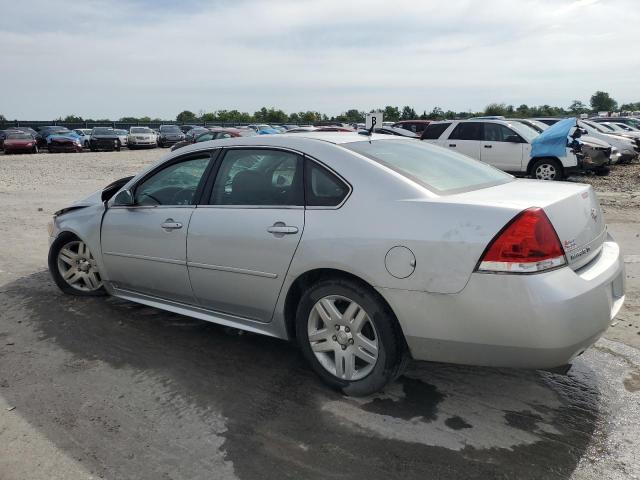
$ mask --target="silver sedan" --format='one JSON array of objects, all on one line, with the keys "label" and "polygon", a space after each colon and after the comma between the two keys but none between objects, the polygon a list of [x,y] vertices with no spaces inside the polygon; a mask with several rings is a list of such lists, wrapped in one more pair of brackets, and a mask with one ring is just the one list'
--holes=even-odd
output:
[{"label": "silver sedan", "polygon": [[608,234],[596,196],[589,185],[521,180],[457,153],[409,139],[341,133],[310,133],[306,134],[231,138],[195,144],[173,152],[137,176],[119,181],[57,213],[50,227],[49,267],[55,281],[64,292],[77,295],[109,295],[249,331],[296,341],[313,369],[325,382],[349,395],[366,395],[381,389],[399,375],[409,359],[505,367],[550,368],[567,365],[601,336],[624,302],[624,270],[618,245]]}]

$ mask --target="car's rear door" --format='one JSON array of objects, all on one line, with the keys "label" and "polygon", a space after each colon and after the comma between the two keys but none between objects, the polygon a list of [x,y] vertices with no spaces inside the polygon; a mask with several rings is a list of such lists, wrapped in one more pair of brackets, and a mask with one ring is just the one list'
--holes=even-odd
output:
[{"label": "car's rear door", "polygon": [[502,124],[490,122],[485,122],[483,130],[483,140],[481,143],[480,156],[480,160],[499,169],[509,172],[520,172],[526,169],[527,165],[523,161],[525,140],[517,133],[513,130]]},{"label": "car's rear door", "polygon": [[481,160],[480,149],[480,143],[483,133],[483,122],[459,122],[453,129],[447,138],[441,145],[454,151],[468,156],[477,160]]},{"label": "car's rear door", "polygon": [[228,148],[218,163],[208,202],[197,207],[192,215],[187,238],[187,264],[194,295],[201,306],[210,310],[263,322],[270,321],[286,274],[303,232],[305,219],[303,184],[303,157],[296,153],[277,148]]},{"label": "car's rear door", "polygon": [[189,223],[204,184],[205,173],[211,165],[212,157],[208,151],[181,157],[151,173],[140,181],[133,190],[135,204],[131,206],[111,206],[105,214],[102,226],[101,239],[102,252],[107,276],[116,288],[189,304],[195,303],[189,280],[186,262],[186,240]]}]

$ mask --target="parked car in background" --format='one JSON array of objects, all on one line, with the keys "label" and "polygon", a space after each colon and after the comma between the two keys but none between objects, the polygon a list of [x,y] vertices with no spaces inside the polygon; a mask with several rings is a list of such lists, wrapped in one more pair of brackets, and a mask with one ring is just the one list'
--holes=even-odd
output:
[{"label": "parked car in background", "polygon": [[623,123],[630,126],[634,128],[640,129],[640,118],[628,116],[621,116],[617,117],[592,117],[586,120],[597,123],[604,122],[614,122]]},{"label": "parked car in background", "polygon": [[400,375],[409,359],[500,367],[547,369],[566,366],[601,337],[624,304],[624,263],[619,246],[607,231],[596,193],[590,185],[520,180],[459,153],[398,136],[316,132],[298,135],[278,135],[207,142],[172,152],[160,163],[124,179],[57,213],[50,227],[49,271],[62,292],[79,296],[109,295],[228,326],[295,341],[311,367],[328,385],[352,396],[372,395]]},{"label": "parked car in background", "polygon": [[[411,138],[419,138],[419,135],[409,130],[402,128],[398,128],[390,126],[383,126],[374,128],[373,133],[388,135],[392,135]],[[368,135],[370,131],[366,130],[358,130],[358,133]]]},{"label": "parked car in background", "polygon": [[179,127],[181,131],[185,134],[186,134],[191,130],[195,128],[204,128],[203,126],[199,125],[183,125]]},{"label": "parked car in background", "polygon": [[115,133],[118,135],[120,142],[121,146],[127,146],[128,144],[128,131],[123,129],[114,129]]},{"label": "parked car in background", "polygon": [[355,132],[355,130],[349,127],[337,126],[318,126],[315,131],[320,132]]},{"label": "parked car in background", "polygon": [[640,146],[637,141],[620,135],[617,135],[612,131],[602,126],[598,123],[585,120],[579,120],[578,125],[586,130],[589,136],[599,139],[606,142],[617,149],[620,154],[620,157],[617,163],[628,163],[637,158],[640,151]]},{"label": "parked car in background", "polygon": [[566,155],[562,157],[548,158],[531,158],[531,142],[538,136],[538,132],[522,123],[503,120],[456,120],[452,121],[433,122],[425,130],[421,138],[428,142],[469,156],[507,172],[518,174],[525,174],[541,180],[561,180],[572,171],[576,170],[580,167],[578,157],[570,148],[566,148]]},{"label": "parked car in background", "polygon": [[[600,122],[596,124],[599,125],[610,130],[612,132],[617,135],[632,139],[640,138],[640,131],[628,127],[624,124],[619,124],[612,122]],[[628,128],[623,128],[619,125],[622,125]]]},{"label": "parked car in background", "polygon": [[127,145],[129,149],[146,148],[155,148],[157,145],[157,137],[154,131],[150,127],[136,126],[132,126],[129,130],[127,138]]},{"label": "parked car in background", "polygon": [[431,122],[430,120],[403,120],[393,124],[392,127],[399,128],[403,128],[415,133],[420,136],[424,130]]},{"label": "parked car in background", "polygon": [[82,152],[83,150],[82,137],[75,132],[71,131],[63,132],[52,133],[47,136],[46,139],[47,148],[50,153],[67,152]]},{"label": "parked car in background", "polygon": [[[588,135],[585,130],[579,140],[582,145],[581,151],[584,155],[584,159],[583,163],[588,166],[592,165],[594,170],[599,167],[617,163],[620,157],[618,150],[602,140]],[[509,122],[519,122],[535,130],[536,132],[541,133],[550,127],[548,125],[534,119],[515,119],[511,118]],[[598,169],[599,174],[606,173],[606,169]]]},{"label": "parked car in background", "polygon": [[89,140],[91,135],[92,129],[74,129],[73,131],[80,136],[81,142],[84,148],[89,148]]},{"label": "parked car in background", "polygon": [[533,119],[546,124],[550,126],[554,124],[563,119],[564,118],[550,117],[539,117],[537,118]]},{"label": "parked car in background", "polygon": [[316,131],[319,129],[317,127],[309,126],[307,127],[298,127],[287,130],[287,134],[299,133],[312,132]]},{"label": "parked car in background", "polygon": [[213,140],[226,138],[241,137],[240,133],[235,129],[215,128],[207,129],[198,130],[194,129],[189,132],[198,132],[194,135],[187,134],[185,140],[177,143],[170,148],[173,151],[191,144]]},{"label": "parked car in background", "polygon": [[38,149],[36,140],[31,134],[16,130],[10,130],[5,132],[3,143],[3,149],[5,154],[20,153],[38,153]]},{"label": "parked car in background", "polygon": [[4,141],[9,133],[15,133],[13,132],[20,133],[26,133],[19,130],[13,128],[9,128],[5,130],[0,130],[0,150],[1,148],[2,150]]},{"label": "parked car in background", "polygon": [[611,122],[616,125],[622,129],[626,131],[633,132],[640,132],[640,129],[636,128],[633,127],[624,123],[616,122]]},{"label": "parked car in background", "polygon": [[91,151],[105,150],[108,151],[120,151],[121,145],[120,137],[112,127],[94,127],[91,134],[89,146]]},{"label": "parked car in background", "polygon": [[171,146],[180,141],[184,140],[185,136],[181,129],[176,125],[163,125],[159,127],[158,146],[162,148]]},{"label": "parked car in background", "polygon": [[47,143],[46,138],[51,134],[67,134],[71,132],[68,128],[61,126],[43,126],[39,128],[35,138],[37,142],[38,148],[47,148]]}]

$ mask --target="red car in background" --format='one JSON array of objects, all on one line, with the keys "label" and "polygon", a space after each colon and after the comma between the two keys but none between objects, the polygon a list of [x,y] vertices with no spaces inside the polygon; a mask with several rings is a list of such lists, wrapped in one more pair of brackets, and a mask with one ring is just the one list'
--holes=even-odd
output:
[{"label": "red car in background", "polygon": [[191,129],[187,134],[185,140],[178,142],[171,147],[172,151],[194,143],[198,143],[206,141],[224,138],[239,137],[244,135],[242,130],[231,128],[198,128]]},{"label": "red car in background", "polygon": [[33,136],[28,133],[20,131],[7,131],[3,146],[5,154],[9,154],[21,152],[24,153],[37,153],[38,151],[37,143]]}]

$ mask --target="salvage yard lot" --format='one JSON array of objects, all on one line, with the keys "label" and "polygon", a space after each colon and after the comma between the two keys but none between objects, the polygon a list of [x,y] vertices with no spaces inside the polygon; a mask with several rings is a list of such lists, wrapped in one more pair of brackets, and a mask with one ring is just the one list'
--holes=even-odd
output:
[{"label": "salvage yard lot", "polygon": [[0,469],[9,478],[47,478],[52,466],[68,472],[68,477],[143,478],[377,478],[537,478],[624,479],[640,475],[640,460],[637,456],[640,378],[640,164],[615,166],[610,176],[573,178],[591,183],[599,193],[609,228],[624,250],[627,272],[627,304],[604,338],[577,360],[568,377],[533,371],[490,369],[415,363],[386,393],[363,399],[346,398],[327,389],[306,366],[296,348],[281,341],[236,331],[111,298],[71,298],[58,292],[46,271],[47,226],[51,213],[123,176],[131,175],[168,152],[157,150],[73,154],[0,156],[0,231],[4,248],[0,249]]}]

